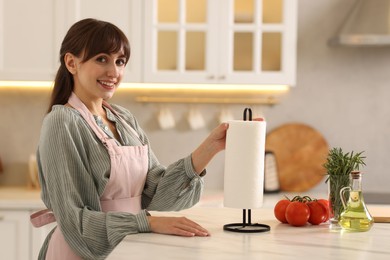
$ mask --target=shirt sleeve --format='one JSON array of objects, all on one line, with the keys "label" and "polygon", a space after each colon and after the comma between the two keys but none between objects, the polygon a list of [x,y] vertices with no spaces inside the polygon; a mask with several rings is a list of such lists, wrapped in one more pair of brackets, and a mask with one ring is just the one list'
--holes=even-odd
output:
[{"label": "shirt sleeve", "polygon": [[185,158],[181,159],[165,168],[164,166],[160,165],[156,159],[154,160],[148,176],[144,192],[145,197],[143,202],[148,206],[145,207],[149,210],[168,211],[177,211],[191,207],[198,202],[202,193],[204,185],[204,181],[202,177],[205,173],[205,171],[200,175],[196,174],[192,165],[191,154]]},{"label": "shirt sleeve", "polygon": [[83,258],[90,259],[104,259],[126,235],[141,232],[149,232],[150,230],[145,210],[136,215],[120,212],[102,212],[99,198],[107,181],[101,172],[98,178],[91,169],[91,158],[97,158],[103,156],[108,156],[108,152],[103,153],[95,146],[103,146],[93,134],[84,120],[69,109],[64,108],[60,110],[54,110],[45,118],[41,133],[41,137],[38,149],[38,161],[40,178],[42,189],[42,198],[47,207],[53,211],[57,222],[69,246]]},{"label": "shirt sleeve", "polygon": [[138,123],[135,117],[125,109],[119,106],[115,106],[119,113],[127,122],[132,127],[139,133],[141,141],[149,146],[149,167],[145,187],[143,192],[142,203],[143,208],[150,210],[167,211],[176,211],[188,208],[196,204],[199,200],[203,190],[204,184],[203,176],[207,173],[205,169],[199,176],[195,171],[192,162],[191,155],[178,160],[167,167],[161,165],[152,150],[147,136]]}]

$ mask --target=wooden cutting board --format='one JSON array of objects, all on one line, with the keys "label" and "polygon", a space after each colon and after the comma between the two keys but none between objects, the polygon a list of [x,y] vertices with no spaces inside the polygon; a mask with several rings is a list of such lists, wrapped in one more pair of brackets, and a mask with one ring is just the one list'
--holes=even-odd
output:
[{"label": "wooden cutting board", "polygon": [[381,206],[371,205],[367,205],[368,210],[373,218],[374,218],[374,222],[379,223],[390,223],[390,207],[388,206]]},{"label": "wooden cutting board", "polygon": [[328,144],[322,135],[315,129],[307,125],[300,123],[288,123],[274,129],[267,134],[266,141],[266,150],[274,152],[276,158],[281,191],[300,192],[307,191],[323,181],[326,171],[323,165],[326,161],[329,150]]}]

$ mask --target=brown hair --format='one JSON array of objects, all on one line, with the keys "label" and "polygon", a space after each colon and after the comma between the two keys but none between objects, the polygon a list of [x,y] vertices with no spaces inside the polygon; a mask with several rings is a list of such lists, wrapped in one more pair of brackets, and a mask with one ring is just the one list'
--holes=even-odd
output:
[{"label": "brown hair", "polygon": [[130,56],[130,46],[127,38],[123,32],[117,27],[111,23],[90,18],[77,21],[68,31],[62,43],[60,51],[60,66],[57,72],[54,83],[54,87],[52,92],[50,104],[48,110],[50,112],[53,105],[60,104],[66,104],[73,90],[74,86],[73,75],[67,70],[64,59],[66,53],[70,53],[78,57],[83,56],[82,62],[84,62],[100,53],[105,53],[110,54],[118,52],[123,48],[124,54],[126,57],[126,64]]}]

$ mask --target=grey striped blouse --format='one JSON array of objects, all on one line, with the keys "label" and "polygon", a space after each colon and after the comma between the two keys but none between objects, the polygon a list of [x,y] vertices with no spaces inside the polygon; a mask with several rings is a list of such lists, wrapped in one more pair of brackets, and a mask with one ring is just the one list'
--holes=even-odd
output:
[{"label": "grey striped blouse", "polygon": [[[52,209],[66,240],[71,248],[84,259],[104,259],[126,235],[142,232],[150,232],[145,210],[136,215],[122,212],[114,212],[102,213],[99,200],[108,181],[110,170],[110,159],[106,149],[76,109],[60,105],[55,105],[52,110],[44,119],[37,153],[39,172],[39,177],[42,189],[41,197],[47,208]],[[175,211],[191,207],[198,202],[204,185],[202,178],[196,174],[193,168],[190,155],[166,167],[160,165],[151,148],[147,136],[138,124],[134,116],[127,110],[117,105],[112,105],[121,117],[139,133],[140,138],[135,138],[110,110],[106,109],[109,120],[115,122],[121,139],[121,145],[149,145],[149,161],[148,172],[145,186],[142,196],[142,209],[164,211]],[[44,260],[50,238],[53,230],[48,236],[41,250],[39,258]]]}]

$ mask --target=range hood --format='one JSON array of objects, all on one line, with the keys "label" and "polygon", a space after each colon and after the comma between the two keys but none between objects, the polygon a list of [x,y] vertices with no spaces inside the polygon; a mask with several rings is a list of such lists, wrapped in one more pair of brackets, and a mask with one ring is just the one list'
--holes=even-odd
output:
[{"label": "range hood", "polygon": [[329,45],[354,46],[390,46],[390,0],[356,0],[352,8],[335,37],[329,40]]}]

